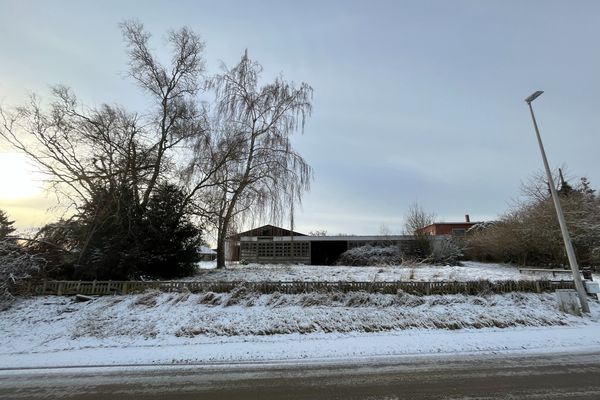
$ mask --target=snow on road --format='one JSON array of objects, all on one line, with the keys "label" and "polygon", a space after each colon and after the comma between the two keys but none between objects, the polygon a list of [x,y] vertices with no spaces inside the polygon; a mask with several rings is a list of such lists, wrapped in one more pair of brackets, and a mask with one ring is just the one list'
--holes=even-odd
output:
[{"label": "snow on road", "polygon": [[466,354],[489,354],[573,352],[600,352],[599,325],[585,325],[573,327],[552,327],[464,330],[451,331],[414,329],[403,331],[363,334],[301,334],[252,337],[205,337],[190,343],[170,343],[159,345],[146,345],[139,343],[132,345],[107,344],[100,346],[81,346],[48,352],[0,353],[0,369],[36,368],[70,366],[90,366],[218,363],[307,361],[320,362],[333,360],[398,356]]}]

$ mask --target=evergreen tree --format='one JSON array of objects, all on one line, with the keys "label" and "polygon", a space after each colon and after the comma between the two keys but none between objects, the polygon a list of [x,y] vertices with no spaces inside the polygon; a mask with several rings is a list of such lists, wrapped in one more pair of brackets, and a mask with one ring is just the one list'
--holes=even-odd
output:
[{"label": "evergreen tree", "polygon": [[4,240],[7,236],[11,235],[15,230],[13,226],[14,222],[9,220],[7,214],[2,210],[0,210],[0,240]]},{"label": "evergreen tree", "polygon": [[143,272],[149,276],[169,278],[188,276],[193,273],[195,263],[199,261],[198,248],[203,243],[201,235],[202,231],[190,220],[190,216],[184,208],[185,196],[177,186],[170,184],[160,184],[150,199],[144,221],[143,231],[145,235],[145,240],[143,244],[143,251],[147,256],[147,261],[143,268]]}]

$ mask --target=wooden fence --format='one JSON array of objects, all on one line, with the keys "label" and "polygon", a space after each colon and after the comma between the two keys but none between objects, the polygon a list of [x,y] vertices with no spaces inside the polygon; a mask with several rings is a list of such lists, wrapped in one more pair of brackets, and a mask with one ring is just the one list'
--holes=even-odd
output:
[{"label": "wooden fence", "polygon": [[321,291],[329,291],[350,292],[361,291],[394,294],[400,291],[418,295],[439,294],[470,294],[520,292],[549,292],[558,289],[571,289],[575,287],[573,281],[545,281],[522,280],[520,281],[501,281],[497,282],[483,281],[457,282],[416,282],[410,281],[374,282],[214,282],[176,281],[52,281],[30,282],[18,288],[16,293],[34,295],[73,295],[77,294],[92,295],[104,295],[138,293],[147,290],[156,290],[164,292],[229,292],[237,288],[242,287],[249,291],[253,291],[265,294],[274,293],[294,294]]}]

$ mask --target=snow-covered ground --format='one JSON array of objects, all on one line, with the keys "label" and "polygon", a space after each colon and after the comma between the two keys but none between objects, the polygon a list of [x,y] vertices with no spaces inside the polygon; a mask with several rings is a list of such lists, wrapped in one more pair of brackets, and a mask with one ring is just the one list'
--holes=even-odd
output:
[{"label": "snow-covered ground", "polygon": [[570,279],[570,273],[561,273],[554,276],[550,273],[530,272],[520,273],[518,267],[513,265],[464,261],[461,266],[453,265],[439,266],[418,264],[412,265],[388,266],[326,266],[277,264],[250,264],[246,265],[234,264],[230,265],[225,269],[215,269],[216,264],[212,262],[200,263],[196,276],[182,280],[222,281],[400,281],[461,281],[484,280],[496,281],[505,280]]},{"label": "snow-covered ground", "polygon": [[591,316],[577,317],[558,312],[553,294],[528,294],[518,293],[484,296],[442,295],[418,297],[407,294],[391,295],[360,293],[314,293],[295,295],[260,295],[239,290],[228,294],[172,294],[151,292],[137,295],[100,297],[86,303],[75,303],[70,298],[53,296],[21,299],[10,309],[0,313],[0,368],[40,367],[45,366],[175,363],[348,358],[414,354],[514,351],[562,351],[573,349],[600,351],[600,303],[593,301]]},{"label": "snow-covered ground", "polygon": [[[323,360],[368,357],[489,352],[600,351],[600,303],[591,301],[592,314],[581,317],[567,315],[558,310],[553,294],[514,293],[482,296],[447,295],[415,296],[404,293],[394,295],[360,292],[347,293],[257,294],[240,287],[230,293],[170,293],[148,292],[136,295],[99,297],[90,302],[76,303],[71,298],[56,296],[21,298],[9,309],[0,313],[0,369],[76,365],[171,364],[262,361]],[[366,267],[278,265],[233,265],[224,270],[216,270],[214,262],[200,263],[197,275],[190,279],[209,281],[393,281],[397,280],[442,281],[554,279],[551,274],[521,274],[516,266],[466,262],[459,266],[431,266],[425,265]]]}]

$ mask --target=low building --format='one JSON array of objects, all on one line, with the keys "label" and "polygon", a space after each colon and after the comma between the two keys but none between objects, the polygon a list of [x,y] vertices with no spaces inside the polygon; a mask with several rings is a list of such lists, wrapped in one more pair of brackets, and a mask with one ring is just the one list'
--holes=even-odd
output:
[{"label": "low building", "polygon": [[443,235],[464,236],[469,229],[476,225],[482,222],[470,222],[470,216],[467,214],[464,222],[440,222],[434,223],[419,229],[415,233],[418,235],[431,235],[436,236]]},{"label": "low building", "polygon": [[349,249],[370,244],[377,246],[399,246],[401,251],[407,250],[414,245],[415,237],[411,235],[367,236],[311,236],[270,225],[265,226],[230,236],[227,240],[225,256],[227,261],[243,261],[257,263],[295,263],[317,265],[333,265],[342,253]]},{"label": "low building", "polygon": [[198,254],[200,258],[201,261],[211,261],[215,260],[217,256],[217,252],[209,247],[207,246],[200,246],[198,249]]}]

